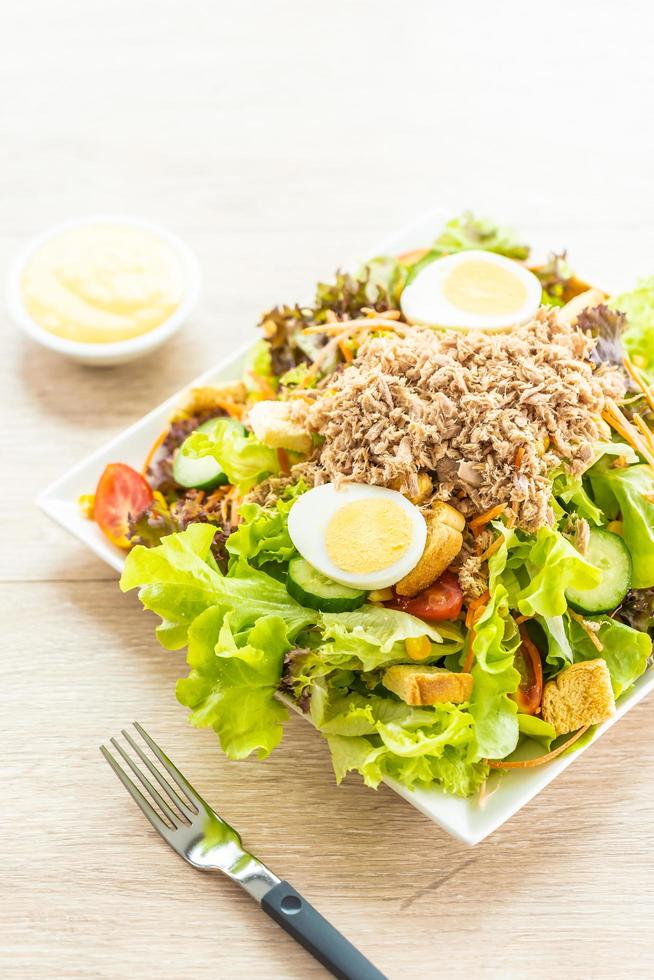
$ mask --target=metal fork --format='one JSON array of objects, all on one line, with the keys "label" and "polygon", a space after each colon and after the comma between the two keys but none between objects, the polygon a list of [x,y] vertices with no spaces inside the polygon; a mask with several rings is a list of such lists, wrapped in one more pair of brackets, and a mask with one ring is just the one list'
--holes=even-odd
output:
[{"label": "metal fork", "polygon": [[[387,980],[367,959],[287,882],[280,879],[242,846],[239,834],[208,805],[143,728],[134,721],[134,727],[170,778],[166,778],[145,750],[126,729],[121,732],[132,754],[113,737],[110,742],[126,766],[139,781],[145,792],[141,791],[107,747],[101,746],[101,752],[129,793],[160,836],[185,860],[195,868],[205,871],[220,871],[242,886],[281,927],[302,945],[336,977],[346,980]],[[143,766],[158,786],[144,773]],[[134,756],[143,764],[138,766]]]}]

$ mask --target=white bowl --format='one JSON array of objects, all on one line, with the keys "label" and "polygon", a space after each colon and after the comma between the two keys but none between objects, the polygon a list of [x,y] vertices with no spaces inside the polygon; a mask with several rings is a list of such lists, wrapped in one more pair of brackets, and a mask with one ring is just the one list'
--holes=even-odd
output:
[{"label": "white bowl", "polygon": [[[201,286],[201,274],[197,259],[185,243],[174,234],[155,224],[142,219],[123,215],[96,214],[56,225],[33,239],[13,263],[8,276],[6,298],[9,312],[15,322],[34,340],[43,346],[84,365],[109,366],[128,362],[156,349],[178,331],[197,304]],[[158,326],[139,336],[109,343],[88,343],[60,337],[46,330],[31,317],[24,304],[21,287],[21,277],[26,264],[37,249],[50,239],[70,229],[96,223],[124,225],[146,229],[166,243],[176,255],[183,271],[184,285],[183,301],[174,313]]]}]

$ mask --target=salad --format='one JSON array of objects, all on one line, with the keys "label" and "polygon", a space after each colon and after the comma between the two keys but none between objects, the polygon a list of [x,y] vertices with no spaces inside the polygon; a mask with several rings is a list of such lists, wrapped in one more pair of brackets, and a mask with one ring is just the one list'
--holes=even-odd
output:
[{"label": "salad", "polygon": [[631,293],[612,297],[575,277],[564,252],[533,266],[527,246],[511,232],[467,213],[448,222],[430,247],[398,256],[380,256],[317,287],[313,304],[276,306],[261,317],[261,335],[239,380],[191,390],[151,449],[140,473],[120,462],[108,465],[84,507],[108,537],[127,552],[120,589],[138,589],[142,605],[160,617],[156,636],[167,650],[187,649],[188,671],[176,691],[194,726],[213,728],[229,758],[265,757],[280,743],[290,706],[308,717],[329,744],[337,782],[353,769],[373,788],[388,777],[410,788],[433,785],[463,797],[480,792],[492,771],[541,765],[589,736],[649,665],[654,625],[654,280],[645,280]]}]

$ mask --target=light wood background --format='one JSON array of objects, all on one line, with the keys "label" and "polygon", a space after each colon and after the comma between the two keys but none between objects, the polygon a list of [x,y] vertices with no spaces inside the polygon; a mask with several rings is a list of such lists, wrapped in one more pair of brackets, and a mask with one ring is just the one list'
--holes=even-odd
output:
[{"label": "light wood background", "polygon": [[228,881],[195,874],[157,839],[100,758],[97,744],[134,718],[141,720],[261,857],[302,891],[392,978],[612,978],[652,976],[654,702],[642,703],[511,822],[473,851],[456,843],[385,788],[371,793],[353,779],[336,789],[325,745],[301,721],[291,718],[282,747],[266,763],[224,761],[211,734],[191,731],[173,695],[181,657],[160,650],[134,596],[120,596],[113,573],[37,511],[32,500],[45,485],[249,336],[263,306],[304,296],[313,283],[427,206],[469,204],[551,234],[557,246],[566,227],[586,255],[628,275],[654,271],[652,6],[644,3],[398,2],[261,2],[25,0],[4,6],[0,31],[0,260],[7,263],[26,239],[56,221],[99,210],[142,214],[178,230],[198,254],[207,280],[201,305],[186,329],[151,359],[105,372],[74,366],[31,344],[3,316],[2,327],[2,735],[3,802],[0,811],[0,972],[14,978],[317,978],[326,974]]}]

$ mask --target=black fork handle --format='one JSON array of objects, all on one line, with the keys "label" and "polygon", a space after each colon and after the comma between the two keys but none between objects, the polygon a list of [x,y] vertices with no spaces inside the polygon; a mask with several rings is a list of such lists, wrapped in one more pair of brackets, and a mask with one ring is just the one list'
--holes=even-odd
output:
[{"label": "black fork handle", "polygon": [[338,980],[388,980],[385,976],[286,881],[281,881],[263,897],[261,904],[264,911],[332,973]]}]

